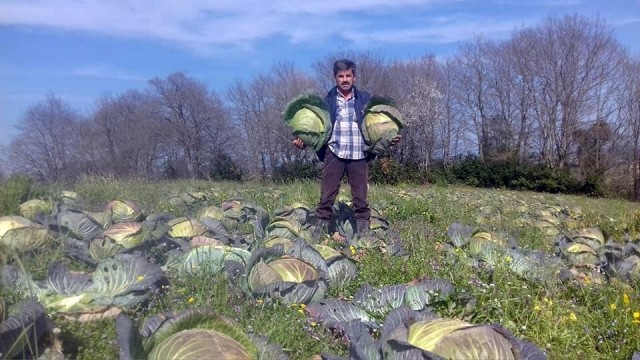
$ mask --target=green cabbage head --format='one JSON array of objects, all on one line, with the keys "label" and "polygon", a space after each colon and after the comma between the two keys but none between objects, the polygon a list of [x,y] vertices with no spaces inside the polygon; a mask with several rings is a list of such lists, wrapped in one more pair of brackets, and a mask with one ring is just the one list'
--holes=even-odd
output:
[{"label": "green cabbage head", "polygon": [[404,125],[404,121],[400,113],[395,106],[393,100],[382,97],[373,97],[365,108],[365,116],[361,126],[361,130],[367,146],[366,151],[377,154],[383,153],[389,150],[391,140],[397,135],[399,131]]},{"label": "green cabbage head", "polygon": [[392,331],[387,342],[395,355],[407,354],[414,349],[438,358],[454,359],[546,359],[546,355],[534,345],[519,339],[505,329],[498,325],[475,325],[458,319],[446,318],[427,319],[401,324]]},{"label": "green cabbage head", "polygon": [[130,317],[120,314],[116,320],[116,329],[118,341],[120,348],[120,359],[126,360],[135,359],[204,359],[239,360],[243,359],[252,360],[256,359],[283,360],[288,358],[282,351],[281,347],[271,343],[265,338],[245,333],[240,326],[233,321],[206,308],[195,308],[176,313],[167,313],[148,318],[141,324],[140,329],[136,328]]},{"label": "green cabbage head", "polygon": [[292,135],[301,139],[305,145],[311,147],[317,151],[325,144],[327,143],[331,135],[332,128],[327,107],[322,98],[314,94],[306,94],[293,99],[286,107],[283,116],[285,122],[292,132]]},{"label": "green cabbage head", "polygon": [[277,297],[288,303],[304,304],[324,298],[328,284],[326,262],[318,252],[312,248],[301,238],[296,238],[285,255],[283,244],[277,244],[267,248],[260,248],[254,251],[246,266],[245,271],[240,280],[240,286],[246,294],[254,298],[269,297]]},{"label": "green cabbage head", "polygon": [[37,249],[47,245],[52,239],[47,228],[39,224],[34,223],[27,219],[19,216],[4,216],[0,218],[0,253],[21,252]]}]

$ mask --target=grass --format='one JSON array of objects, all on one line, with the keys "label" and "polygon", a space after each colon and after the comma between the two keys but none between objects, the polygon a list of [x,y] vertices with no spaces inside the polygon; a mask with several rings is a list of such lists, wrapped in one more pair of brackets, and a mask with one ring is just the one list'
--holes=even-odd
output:
[{"label": "grass", "polygon": [[[640,286],[613,281],[600,284],[570,281],[562,283],[540,283],[523,279],[499,264],[493,268],[474,268],[464,265],[441,250],[441,245],[447,241],[447,226],[456,221],[494,231],[503,230],[514,236],[522,247],[552,252],[557,231],[599,226],[607,236],[620,240],[625,232],[637,237],[640,230],[640,205],[620,200],[456,187],[394,186],[370,186],[370,204],[381,211],[401,236],[408,258],[392,257],[377,251],[367,251],[360,262],[358,278],[348,287],[331,291],[330,296],[349,297],[363,284],[367,283],[375,287],[409,282],[418,279],[445,279],[455,283],[457,295],[436,307],[439,316],[456,317],[475,323],[499,323],[521,338],[532,342],[545,350],[551,359],[629,359],[634,351],[640,350]],[[282,345],[293,359],[307,359],[324,352],[344,356],[348,353],[343,340],[318,326],[313,326],[297,307],[286,306],[275,301],[246,300],[239,291],[215,274],[201,273],[193,276],[176,277],[171,273],[162,294],[131,315],[139,319],[166,311],[177,311],[195,306],[209,307],[237,321],[245,330],[268,336],[274,342]],[[108,178],[86,178],[72,189],[84,197],[86,210],[97,211],[113,199],[127,199],[140,203],[145,213],[168,212],[177,215],[193,214],[199,208],[238,196],[250,199],[270,212],[287,204],[302,203],[313,209],[319,194],[318,183],[306,182],[283,185],[271,185],[185,181],[166,182],[124,181]],[[71,358],[110,359],[118,357],[114,321],[102,321],[85,324],[75,323],[53,315],[61,330],[64,350]],[[64,258],[59,247],[52,250],[41,250],[34,256],[22,258],[22,264],[38,278],[45,278],[47,265],[56,260],[72,263]],[[558,208],[575,215],[574,219],[551,226],[540,224],[542,211]],[[191,204],[170,201],[170,197],[184,191],[206,191],[210,198]],[[0,289],[0,296],[11,299],[17,296],[9,289]],[[348,186],[344,185],[340,196],[349,199]]]}]

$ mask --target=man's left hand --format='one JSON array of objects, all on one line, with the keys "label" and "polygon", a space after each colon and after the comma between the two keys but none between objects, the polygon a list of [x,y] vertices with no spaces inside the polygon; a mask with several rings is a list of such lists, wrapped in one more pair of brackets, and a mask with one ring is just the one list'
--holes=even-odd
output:
[{"label": "man's left hand", "polygon": [[393,146],[400,142],[400,141],[402,138],[402,136],[398,134],[392,138],[391,142],[390,143],[391,146]]}]

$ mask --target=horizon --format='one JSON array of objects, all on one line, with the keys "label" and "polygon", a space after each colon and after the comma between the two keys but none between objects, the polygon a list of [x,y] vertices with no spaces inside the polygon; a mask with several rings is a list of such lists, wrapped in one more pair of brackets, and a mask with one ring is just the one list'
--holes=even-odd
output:
[{"label": "horizon", "polygon": [[300,70],[308,72],[313,62],[341,51],[371,52],[389,60],[408,60],[434,54],[439,59],[454,55],[459,47],[477,35],[496,41],[506,40],[518,29],[539,25],[548,16],[580,15],[592,19],[600,16],[614,31],[614,35],[633,57],[640,55],[640,47],[635,38],[640,32],[640,1],[612,1],[548,0],[531,3],[521,1],[497,0],[486,2],[459,0],[454,1],[432,0],[357,0],[349,2],[311,1],[299,3],[288,0],[260,1],[189,1],[177,5],[170,1],[143,0],[132,3],[122,0],[103,2],[81,1],[71,6],[60,0],[5,0],[0,6],[0,39],[3,56],[0,62],[0,144],[5,146],[17,132],[15,128],[28,107],[43,101],[50,92],[84,116],[89,115],[96,100],[103,94],[120,94],[128,90],[146,88],[148,80],[181,71],[203,82],[220,94],[237,80],[248,81],[269,71],[276,62],[291,62]]}]

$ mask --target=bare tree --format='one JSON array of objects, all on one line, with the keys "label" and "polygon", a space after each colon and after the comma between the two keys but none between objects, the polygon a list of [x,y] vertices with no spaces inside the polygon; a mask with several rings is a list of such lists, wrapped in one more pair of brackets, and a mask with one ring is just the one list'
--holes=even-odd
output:
[{"label": "bare tree", "polygon": [[75,150],[76,136],[75,131],[80,120],[79,114],[68,105],[53,94],[48,94],[44,100],[29,107],[26,111],[21,121],[16,127],[19,132],[9,144],[8,154],[15,171],[24,173],[32,176],[37,180],[45,182],[53,182],[71,179],[76,176]]},{"label": "bare tree", "polygon": [[484,159],[484,151],[488,143],[489,137],[489,119],[492,114],[489,108],[490,60],[487,55],[487,51],[491,43],[478,37],[473,43],[465,44],[460,48],[460,52],[454,59],[456,71],[454,74],[456,86],[456,99],[459,104],[469,131],[474,136],[477,148],[477,152],[481,160]]},{"label": "bare tree", "polygon": [[511,99],[506,105],[504,100],[500,101],[502,116],[510,119],[515,141],[512,148],[520,162],[527,160],[533,151],[531,147],[533,132],[533,121],[532,111],[534,95],[534,57],[530,54],[532,49],[536,48],[536,40],[529,28],[515,32],[511,39],[504,44],[501,56],[503,67],[503,80],[506,84],[509,94],[505,94],[504,90],[500,91],[501,83],[495,82],[496,92]]},{"label": "bare tree", "polygon": [[600,120],[586,128],[579,128],[574,135],[578,146],[577,159],[582,177],[594,185],[600,184],[604,179],[607,170],[610,166],[607,160],[607,149],[613,137],[613,131],[609,123],[604,120]]},{"label": "bare tree", "polygon": [[105,173],[121,176],[146,176],[153,177],[158,175],[159,170],[153,167],[158,160],[160,145],[164,140],[164,135],[169,132],[164,123],[159,124],[154,118],[154,103],[150,94],[136,90],[130,90],[118,96],[105,95],[99,99],[93,118],[92,128],[83,129],[87,133],[83,138],[89,142],[88,148],[94,150],[84,152],[88,165],[94,165],[90,172]]},{"label": "bare tree", "polygon": [[542,25],[536,28],[533,33],[537,47],[530,52],[534,59],[533,63],[536,76],[534,94],[534,110],[538,125],[541,152],[546,163],[553,167],[565,167],[569,165],[576,131],[580,126],[581,121],[591,118],[595,122],[599,112],[603,114],[609,110],[596,109],[595,95],[617,80],[615,73],[619,71],[622,64],[621,47],[612,35],[612,30],[600,19],[593,21],[577,16],[559,18],[550,18]]},{"label": "bare tree", "polygon": [[442,94],[443,121],[443,132],[442,136],[443,148],[443,164],[446,166],[453,162],[454,155],[467,153],[470,149],[466,141],[464,123],[461,117],[462,112],[456,100],[456,85],[455,80],[456,68],[455,61],[448,59],[441,66],[441,81],[440,90]]},{"label": "bare tree", "polygon": [[530,71],[526,67],[526,61],[522,61],[518,47],[512,42],[507,42],[502,44],[488,43],[483,44],[485,53],[488,60],[486,77],[487,81],[487,89],[485,103],[489,112],[487,120],[487,135],[483,149],[484,158],[488,160],[503,161],[520,160],[527,150],[528,138],[530,134],[528,116],[528,110],[530,94],[528,83]]},{"label": "bare tree", "polygon": [[256,77],[248,83],[237,81],[233,86],[229,88],[226,95],[233,108],[234,119],[241,129],[245,156],[245,166],[252,176],[264,176],[270,174],[274,167],[285,163],[315,156],[308,152],[300,152],[291,145],[291,130],[287,127],[282,118],[282,114],[287,103],[297,96],[313,90],[316,85],[310,77],[295,69],[292,64],[284,63],[274,64],[269,74]]},{"label": "bare tree", "polygon": [[633,60],[629,60],[625,65],[625,80],[623,84],[623,91],[619,94],[618,103],[619,104],[617,116],[624,125],[622,132],[627,134],[626,141],[627,139],[625,162],[625,168],[629,169],[629,178],[633,187],[633,196],[636,201],[640,201],[640,58]]},{"label": "bare tree", "polygon": [[[304,92],[313,91],[317,93],[317,87],[310,76],[304,74],[299,71],[290,63],[275,63],[270,72],[267,83],[270,90],[272,107],[267,111],[268,117],[272,122],[270,127],[272,135],[276,136],[270,150],[270,157],[274,165],[281,165],[290,162],[305,159],[315,159],[315,154],[311,154],[311,150],[302,153],[297,149],[291,145],[292,138],[290,129],[284,124],[282,116],[284,110],[287,104],[296,96]],[[284,136],[277,135],[284,134]]]},{"label": "bare tree", "polygon": [[176,176],[183,176],[200,178],[207,177],[209,168],[215,158],[227,152],[236,138],[230,117],[220,97],[215,93],[208,90],[206,84],[179,72],[170,75],[165,79],[155,78],[149,81],[157,101],[157,117],[168,125],[166,135],[165,152],[170,170]]},{"label": "bare tree", "polygon": [[400,110],[404,117],[406,128],[403,132],[404,140],[399,146],[402,150],[402,158],[406,161],[414,163],[428,171],[431,163],[435,159],[443,159],[447,133],[444,109],[443,95],[440,90],[440,66],[432,55],[415,61],[399,62],[392,65],[389,71],[392,75],[394,88],[394,97]]}]

